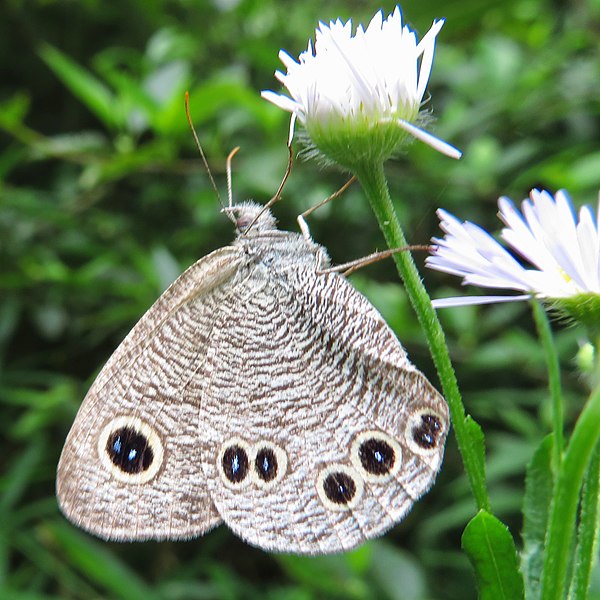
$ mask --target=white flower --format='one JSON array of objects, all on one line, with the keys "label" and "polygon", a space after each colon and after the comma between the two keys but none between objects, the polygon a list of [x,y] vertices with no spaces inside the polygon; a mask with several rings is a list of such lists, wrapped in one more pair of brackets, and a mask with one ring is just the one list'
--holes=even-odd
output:
[{"label": "white flower", "polygon": [[525,268],[488,233],[473,223],[460,221],[442,209],[438,211],[442,230],[447,234],[441,239],[433,238],[434,253],[425,260],[428,267],[463,277],[463,283],[493,288],[518,290],[527,294],[518,296],[481,296],[443,299],[433,301],[436,307],[518,300],[534,297],[542,299],[559,300],[600,294],[600,244],[599,223],[591,207],[583,206],[577,218],[570,199],[565,191],[558,191],[554,199],[549,192],[533,189],[530,194],[530,200],[523,200],[521,213],[507,197],[499,198],[499,217],[506,225],[500,237],[519,255],[535,268]]},{"label": "white flower", "polygon": [[360,24],[353,36],[352,22],[332,21],[327,25],[321,22],[317,30],[314,48],[309,40],[307,51],[300,54],[298,62],[283,50],[278,54],[288,73],[276,72],[276,77],[287,89],[291,97],[270,91],[263,91],[262,96],[284,110],[291,112],[290,141],[293,135],[295,120],[299,119],[314,144],[321,149],[322,136],[335,135],[338,131],[347,140],[355,130],[364,137],[365,129],[397,130],[395,138],[386,133],[392,153],[406,137],[405,131],[451,157],[459,158],[461,153],[455,148],[415,126],[432,67],[436,37],[443,25],[443,20],[434,21],[433,26],[419,43],[414,32],[402,22],[401,10],[397,6],[392,15],[384,20],[382,11],[377,12],[365,31]]}]

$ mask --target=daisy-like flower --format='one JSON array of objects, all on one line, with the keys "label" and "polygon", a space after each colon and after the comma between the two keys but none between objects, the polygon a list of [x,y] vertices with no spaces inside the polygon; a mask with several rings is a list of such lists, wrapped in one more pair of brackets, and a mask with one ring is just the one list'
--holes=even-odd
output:
[{"label": "daisy-like flower", "polygon": [[554,197],[546,191],[533,189],[528,200],[523,200],[520,212],[506,196],[499,199],[499,216],[506,226],[501,233],[501,237],[513,251],[528,262],[533,268],[524,266],[488,233],[473,223],[460,221],[442,209],[438,211],[442,230],[447,234],[441,239],[433,238],[434,251],[426,260],[427,267],[462,277],[463,283],[492,288],[518,290],[526,294],[515,296],[476,296],[435,300],[433,305],[440,307],[520,300],[534,297],[551,302],[578,320],[587,321],[593,319],[597,325],[600,306],[600,243],[599,222],[590,206],[581,207],[578,217],[566,192],[561,190]]},{"label": "daisy-like flower", "polygon": [[304,126],[310,145],[328,159],[344,166],[351,166],[369,159],[384,160],[396,152],[412,135],[451,157],[460,158],[461,152],[416,125],[424,119],[419,113],[432,67],[436,37],[443,25],[444,20],[437,20],[418,44],[415,32],[403,24],[400,10],[397,6],[392,15],[384,20],[382,11],[377,12],[365,31],[360,24],[353,35],[352,22],[332,21],[327,25],[321,22],[316,32],[314,49],[310,40],[307,50],[300,54],[298,62],[283,50],[278,54],[288,73],[277,71],[275,76],[288,90],[290,96],[263,90],[262,96],[279,107],[291,113],[290,142],[293,136],[296,119]]}]

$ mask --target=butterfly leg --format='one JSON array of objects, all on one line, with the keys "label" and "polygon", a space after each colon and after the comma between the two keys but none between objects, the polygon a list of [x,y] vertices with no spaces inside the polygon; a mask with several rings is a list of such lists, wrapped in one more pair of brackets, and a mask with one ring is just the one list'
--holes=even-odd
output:
[{"label": "butterfly leg", "polygon": [[406,246],[395,248],[373,253],[352,261],[338,265],[333,266],[326,269],[318,270],[319,274],[323,274],[335,272],[341,273],[346,276],[361,268],[387,258],[399,252],[418,250],[430,251],[431,246],[427,245],[410,245]]},{"label": "butterfly leg", "polygon": [[[363,267],[387,258],[398,252],[414,250],[430,250],[431,246],[427,245],[411,245],[373,253],[352,261],[324,269],[320,268],[320,258],[317,262],[316,270],[318,274],[324,274],[337,272],[346,276]],[[322,201],[308,209],[296,218],[303,236],[307,242],[311,243],[313,242],[308,225],[306,221],[306,217],[316,210],[342,194],[357,180],[354,175],[338,190]]]},{"label": "butterfly leg", "polygon": [[297,217],[298,224],[303,235],[307,242],[313,242],[306,219],[313,212],[344,193],[356,180],[356,176],[354,176],[346,182],[341,188],[322,201],[308,209]]}]

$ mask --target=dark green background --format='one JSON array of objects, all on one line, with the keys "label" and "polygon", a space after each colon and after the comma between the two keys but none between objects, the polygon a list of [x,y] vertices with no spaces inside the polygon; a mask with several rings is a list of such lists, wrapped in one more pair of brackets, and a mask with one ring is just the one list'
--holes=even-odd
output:
[{"label": "dark green background", "polygon": [[[5,0],[0,6],[0,366],[0,599],[87,598],[161,599],[256,598],[299,600],[318,598],[387,599],[474,598],[476,594],[469,564],[460,549],[460,534],[474,510],[454,441],[450,435],[444,467],[432,492],[388,535],[349,554],[324,558],[301,558],[266,554],[239,541],[223,527],[201,539],[184,543],[107,544],[76,530],[59,515],[54,496],[55,467],[65,435],[92,379],[135,321],[184,267],[233,238],[230,222],[222,216],[184,118],[183,92],[190,89],[195,124],[221,189],[225,191],[224,158],[234,146],[242,147],[234,164],[234,198],[267,201],[278,185],[286,162],[287,115],[259,98],[260,89],[279,89],[273,75],[280,46],[297,57],[318,21],[341,17],[367,22],[379,5],[368,2],[322,2],[129,0],[119,2]],[[569,189],[576,204],[596,203],[600,179],[600,2],[412,0],[403,5],[407,20],[423,36],[434,18],[447,17],[439,41],[430,87],[435,132],[465,152],[458,163],[417,142],[387,167],[393,199],[412,243],[425,243],[438,232],[435,209],[440,206],[497,231],[496,200],[503,193],[518,201],[534,186]],[[526,304],[441,311],[467,408],[487,432],[489,482],[494,510],[509,525],[518,545],[524,466],[549,426],[545,368]],[[312,234],[341,263],[384,246],[361,189],[356,185],[344,197],[310,217]],[[368,295],[398,333],[414,362],[437,384],[426,346],[390,261],[354,274],[353,283]],[[296,230],[295,215],[339,188],[346,176],[298,161],[275,213],[283,228]],[[577,414],[584,391],[573,364],[581,331],[555,322],[568,400],[567,421]],[[423,277],[433,297],[456,293],[458,281],[423,269]],[[600,597],[599,575],[595,576],[595,597]],[[64,56],[88,74],[77,73]]]}]

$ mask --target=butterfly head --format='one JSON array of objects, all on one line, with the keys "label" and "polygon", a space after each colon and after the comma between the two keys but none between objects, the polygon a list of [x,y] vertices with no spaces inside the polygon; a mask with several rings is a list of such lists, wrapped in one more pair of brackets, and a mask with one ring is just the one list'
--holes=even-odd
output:
[{"label": "butterfly head", "polygon": [[252,201],[248,201],[232,206],[224,210],[231,216],[234,221],[238,235],[250,235],[254,233],[259,233],[276,229],[276,220],[270,210]]}]

